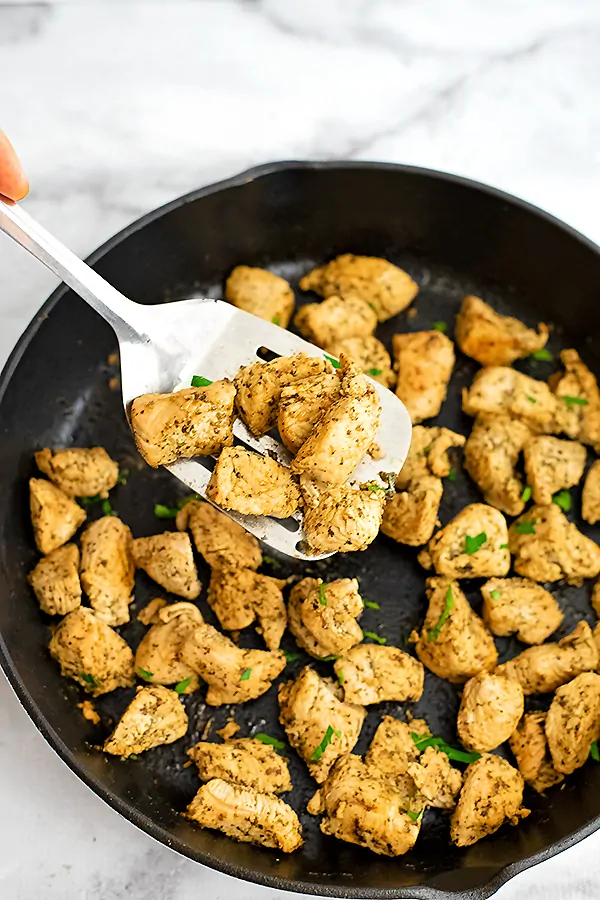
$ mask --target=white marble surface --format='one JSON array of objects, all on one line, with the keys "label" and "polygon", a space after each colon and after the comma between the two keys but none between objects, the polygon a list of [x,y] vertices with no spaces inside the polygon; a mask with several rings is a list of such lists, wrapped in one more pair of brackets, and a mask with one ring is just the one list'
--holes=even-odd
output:
[{"label": "white marble surface", "polygon": [[[27,208],[82,255],[140,214],[186,191],[260,162],[278,158],[349,158],[400,161],[440,168],[481,179],[536,202],[600,242],[600,104],[600,5],[597,0],[453,0],[200,0],[196,2],[3,4],[0,0],[0,123],[18,148],[33,185]],[[137,831],[87,790],[50,751],[18,705],[4,680],[0,680],[0,894],[7,900],[156,900],[186,900],[198,897],[266,900],[275,893],[234,882],[177,856]],[[498,899],[591,900],[600,894],[600,835],[516,879],[498,893]],[[0,363],[54,284],[54,278],[5,238],[0,241]]]}]

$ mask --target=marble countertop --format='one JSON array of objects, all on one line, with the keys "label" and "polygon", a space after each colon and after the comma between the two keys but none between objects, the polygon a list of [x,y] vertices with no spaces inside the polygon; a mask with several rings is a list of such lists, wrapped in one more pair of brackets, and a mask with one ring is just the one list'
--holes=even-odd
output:
[{"label": "marble countertop", "polygon": [[[299,0],[197,0],[193,2],[109,2],[33,3],[0,1],[0,123],[18,149],[33,186],[26,208],[82,256],[139,215],[189,190],[258,163],[280,158],[373,159],[419,164],[475,177],[532,201],[600,242],[600,105],[600,4],[595,0],[504,0]],[[1,677],[0,686],[0,896],[12,900],[191,900],[197,896],[254,900],[290,896],[239,883],[178,857],[131,826],[91,793],[47,747]],[[498,899],[593,900],[600,877],[600,834],[519,877],[497,892]],[[0,365],[25,326],[56,283],[54,277],[5,238],[0,241]]]}]

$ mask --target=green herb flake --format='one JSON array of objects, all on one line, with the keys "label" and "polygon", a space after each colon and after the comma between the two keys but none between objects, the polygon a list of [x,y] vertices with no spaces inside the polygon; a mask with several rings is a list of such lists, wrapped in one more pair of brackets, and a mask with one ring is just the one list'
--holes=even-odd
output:
[{"label": "green herb flake", "polygon": [[103,498],[100,497],[100,495],[91,496],[83,497],[78,498],[79,504],[84,507],[87,507],[94,504],[101,502]]},{"label": "green herb flake", "polygon": [[139,676],[146,680],[150,680],[153,677],[154,673],[148,671],[142,668],[138,668],[137,672]]},{"label": "green herb flake", "polygon": [[444,334],[447,332],[447,323],[443,321],[437,321],[432,324],[432,329],[438,331]]},{"label": "green herb flake", "polygon": [[337,672],[338,680],[339,684],[342,685],[344,684],[344,675],[343,670],[339,670],[338,674]]},{"label": "green herb flake", "polygon": [[340,369],[340,363],[338,360],[327,354],[324,354],[325,358],[330,361],[330,362],[334,368],[339,369]]},{"label": "green herb flake", "polygon": [[530,354],[530,358],[531,358],[537,361],[552,361],[553,357],[552,353],[546,348],[542,348],[537,350]]},{"label": "green herb flake", "polygon": [[323,606],[327,606],[327,599],[325,593],[325,583],[321,583],[319,586],[319,604]]},{"label": "green herb flake", "polygon": [[138,755],[134,753],[133,753],[129,755],[128,758],[129,759],[134,761],[138,759]]},{"label": "green herb flake", "polygon": [[103,515],[108,516],[116,515],[115,511],[113,510],[109,500],[105,498],[102,502],[101,510],[102,508]]},{"label": "green herb flake", "polygon": [[301,654],[297,652],[284,650],[284,652],[286,658],[286,662],[289,663],[293,662],[301,658]]},{"label": "green herb flake", "polygon": [[455,604],[451,586],[449,586],[445,596],[445,606],[434,628],[428,632],[428,640],[433,641],[437,640],[440,634],[441,629],[449,617],[451,609],[453,608]]},{"label": "green herb flake", "polygon": [[496,600],[500,599],[500,592],[497,590],[492,590],[490,594],[491,599]]},{"label": "green herb flake", "polygon": [[93,675],[85,673],[80,673],[79,677],[88,684],[92,686],[97,686],[98,684],[97,680]]},{"label": "green herb flake", "polygon": [[195,501],[199,501],[202,499],[199,494],[194,493],[194,494],[187,495],[177,500],[176,505],[177,509],[180,510],[184,508],[189,502]]},{"label": "green herb flake", "polygon": [[335,661],[340,658],[340,655],[331,654],[326,656],[318,659],[321,661],[324,662]]},{"label": "green herb flake", "polygon": [[117,479],[117,485],[127,485],[130,472],[128,469],[123,469],[119,471]]},{"label": "green herb flake", "polygon": [[313,752],[310,758],[312,761],[316,761],[320,760],[323,754],[331,742],[334,735],[341,738],[341,732],[329,725],[322,740]]},{"label": "green herb flake", "polygon": [[533,397],[529,395],[526,395],[526,398],[530,403],[535,404],[537,403],[537,400]]},{"label": "green herb flake", "polygon": [[280,326],[280,317],[277,315],[272,318],[272,323],[278,326]]},{"label": "green herb flake", "polygon": [[451,482],[455,482],[457,478],[457,473],[455,469],[451,468],[447,476],[446,476],[449,481]]},{"label": "green herb flake", "polygon": [[465,535],[465,553],[472,555],[479,550],[482,545],[487,541],[487,534],[484,532],[481,533],[473,537],[469,535]]},{"label": "green herb flake", "polygon": [[387,643],[387,638],[380,636],[374,632],[368,631],[363,631],[363,636],[370,639],[379,644],[382,645]]},{"label": "green herb flake", "polygon": [[368,491],[387,491],[389,488],[386,486],[384,486],[372,483],[367,485],[366,486]]},{"label": "green herb flake", "polygon": [[419,820],[419,819],[423,813],[423,809],[417,812],[415,812],[409,809],[404,810],[404,811],[411,819],[411,820],[415,822]]},{"label": "green herb flake", "polygon": [[377,603],[372,601],[363,601],[364,606],[368,608],[379,610],[381,606]]},{"label": "green herb flake", "polygon": [[420,735],[416,733],[410,733],[418,751],[421,752],[430,746],[436,747],[446,754],[452,760],[465,763],[470,763],[475,761],[482,756],[478,753],[470,753],[454,748],[449,745],[440,737]]},{"label": "green herb flake", "polygon": [[572,506],[572,498],[570,492],[565,489],[556,493],[553,497],[552,502],[559,506],[566,514],[571,510]]},{"label": "green herb flake", "polygon": [[535,526],[537,523],[537,519],[532,519],[519,522],[515,523],[514,527],[516,533],[522,535],[535,534]]},{"label": "green herb flake", "polygon": [[600,762],[600,752],[598,746],[598,740],[592,742],[590,750],[590,755],[594,761]]},{"label": "green herb flake", "polygon": [[561,398],[567,405],[568,408],[571,409],[575,406],[585,406],[589,404],[589,402],[586,398],[563,395]]},{"label": "green herb flake", "polygon": [[240,680],[240,681],[244,681],[249,680],[252,670],[252,668],[247,668],[241,673]]},{"label": "green herb flake", "polygon": [[383,373],[384,372],[380,369],[376,368],[371,368],[367,370],[367,374],[372,377],[376,377],[382,375]]},{"label": "green herb flake", "polygon": [[175,507],[168,507],[162,504],[155,504],[154,511],[155,517],[162,519],[168,519],[175,518],[179,510]]},{"label": "green herb flake", "polygon": [[191,677],[189,677],[179,682],[175,685],[174,689],[176,693],[180,694],[184,693],[191,682]]},{"label": "green herb flake", "polygon": [[528,485],[526,485],[522,493],[521,498],[522,502],[527,503],[530,499],[532,495],[532,488]]},{"label": "green herb flake", "polygon": [[265,733],[260,732],[253,735],[254,738],[260,741],[264,744],[272,746],[277,750],[284,749],[286,744],[284,742]]},{"label": "green herb flake", "polygon": [[268,555],[264,555],[262,560],[263,564],[267,564],[276,569],[282,569],[282,563],[278,560]]},{"label": "green herb flake", "polygon": [[504,543],[499,546],[499,549],[509,549],[509,545],[508,543]]},{"label": "green herb flake", "polygon": [[191,381],[191,387],[204,387],[208,386],[214,382],[202,376],[194,375]]}]

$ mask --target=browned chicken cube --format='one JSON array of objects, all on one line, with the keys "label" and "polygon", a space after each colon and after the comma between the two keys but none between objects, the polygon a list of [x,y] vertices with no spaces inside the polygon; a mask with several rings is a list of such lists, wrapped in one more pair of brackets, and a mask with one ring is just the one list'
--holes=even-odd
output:
[{"label": "browned chicken cube", "polygon": [[483,672],[467,681],[463,690],[457,723],[457,733],[466,750],[482,753],[494,750],[510,737],[519,723],[524,711],[524,695],[521,686],[518,682],[496,673]]},{"label": "browned chicken cube", "polygon": [[296,453],[308,438],[323,415],[340,396],[341,380],[337,373],[324,373],[297,381],[282,389],[277,418],[277,427],[283,443],[292,453]]},{"label": "browned chicken cube", "polygon": [[455,360],[454,347],[452,341],[439,331],[433,330],[403,334],[394,334],[393,339],[393,351],[397,376],[396,394],[406,407],[414,424],[433,417],[438,414],[446,397],[447,388],[452,372]]},{"label": "browned chicken cube", "polygon": [[600,392],[596,378],[581,360],[576,350],[566,349],[560,353],[564,369],[563,375],[553,379],[552,387],[556,396],[556,411],[554,431],[562,432],[571,438],[593,447],[596,452],[600,452]]},{"label": "browned chicken cube", "polygon": [[483,366],[492,366],[509,365],[515,360],[529,355],[545,346],[548,339],[548,327],[542,323],[538,326],[539,333],[525,326],[520,320],[498,314],[492,307],[476,296],[465,296],[456,323],[456,341],[462,352],[474,359]]},{"label": "browned chicken cube", "polygon": [[508,528],[503,515],[496,508],[483,504],[470,504],[434,535],[425,549],[420,552],[418,560],[425,569],[434,569],[436,574],[454,578],[467,578],[503,576],[507,575],[510,567],[510,554],[508,548]]},{"label": "browned chicken cube", "polygon": [[172,743],[182,737],[186,733],[188,726],[188,718],[178,693],[160,685],[138,687],[136,695],[123,714],[112,734],[103,745],[104,752],[123,757],[139,753],[157,746]]},{"label": "browned chicken cube", "polygon": [[211,567],[225,569],[247,568],[256,570],[263,560],[258,540],[230,517],[216,509],[209,503],[190,501],[184,505],[177,515],[176,524],[179,531],[190,530],[197,550]]},{"label": "browned chicken cube", "polygon": [[584,672],[557,689],[547,714],[545,724],[546,737],[554,768],[560,773],[570,774],[586,762],[590,754],[591,745],[600,735],[600,676],[594,672]]},{"label": "browned chicken cube", "polygon": [[198,688],[199,682],[198,675],[183,659],[183,647],[197,625],[203,622],[202,614],[194,604],[187,602],[179,602],[162,607],[156,614],[157,621],[142,638],[135,655],[135,672],[147,682],[166,685],[177,684],[181,693],[190,693]]},{"label": "browned chicken cube", "polygon": [[543,643],[562,623],[564,616],[555,598],[539,584],[526,578],[494,578],[485,583],[481,589],[483,600],[483,619],[492,633],[498,636],[508,636],[514,634],[524,643],[534,645]]},{"label": "browned chicken cube", "polygon": [[221,744],[204,741],[199,742],[186,753],[196,763],[200,778],[205,781],[217,778],[262,792],[281,793],[292,789],[287,759],[278,754],[274,747],[264,743],[258,739],[249,737],[231,740]]},{"label": "browned chicken cube", "polygon": [[425,721],[418,719],[412,719],[409,724],[389,716],[384,716],[381,720],[367,751],[365,758],[366,763],[377,767],[382,773],[391,778],[401,778],[407,774],[411,765],[419,762],[420,752],[417,748],[417,744],[412,735],[419,737],[429,737],[431,733]]},{"label": "browned chicken cube", "polygon": [[320,784],[324,781],[337,758],[352,750],[357,741],[366,713],[365,708],[340,700],[341,689],[329,679],[323,679],[311,668],[305,667],[294,681],[287,682],[279,687],[280,721],[286,732],[290,744],[306,762],[311,776]]},{"label": "browned chicken cube", "polygon": [[324,298],[334,295],[342,297],[357,296],[366,301],[374,310],[380,322],[384,321],[408,307],[418,292],[418,286],[406,272],[384,259],[373,257],[343,254],[323,266],[316,268],[300,280],[301,290],[312,290]]},{"label": "browned chicken cube", "polygon": [[593,525],[600,521],[600,460],[596,460],[589,469],[584,485],[582,495],[582,516],[584,520]]},{"label": "browned chicken cube", "polygon": [[521,773],[500,756],[485,754],[467,767],[462,788],[456,808],[451,818],[451,840],[459,847],[470,846],[482,838],[495,832],[506,822],[516,825],[520,818],[528,815],[530,811],[522,808],[524,782]]},{"label": "browned chicken cube", "polygon": [[408,765],[408,774],[413,780],[419,795],[425,800],[427,805],[442,809],[453,809],[456,805],[457,797],[461,789],[463,781],[461,772],[452,766],[447,755],[436,747],[428,746],[420,756],[418,761]]},{"label": "browned chicken cube", "polygon": [[371,336],[377,325],[377,316],[371,305],[365,300],[357,296],[340,297],[332,295],[320,303],[313,303],[305,305],[297,312],[294,323],[302,335],[309,341],[324,349],[335,340],[356,336]]},{"label": "browned chicken cube", "polygon": [[280,519],[290,517],[300,505],[300,491],[289,469],[270,457],[237,446],[223,450],[212,473],[206,492],[208,498],[226,509],[231,509],[243,514],[258,515],[270,515]]},{"label": "browned chicken cube", "polygon": [[586,460],[586,449],[582,444],[568,440],[562,440],[552,436],[543,435],[530,438],[524,446],[525,469],[528,483],[532,488],[534,503],[543,505],[550,504],[554,493],[562,489],[571,488],[579,482],[583,474]]},{"label": "browned chicken cube", "polygon": [[130,647],[120,635],[96,617],[92,610],[80,606],[64,618],[53,632],[49,645],[50,654],[59,663],[62,676],[73,678],[89,693],[95,696],[112,691],[119,687],[131,687],[134,682],[133,654]]},{"label": "browned chicken cube", "polygon": [[147,626],[159,624],[160,620],[157,614],[167,605],[167,601],[161,597],[156,597],[147,603],[137,614],[136,619],[144,625]]},{"label": "browned chicken cube", "polygon": [[349,702],[364,705],[390,701],[402,702],[419,700],[423,692],[424,672],[423,665],[411,655],[396,647],[367,644],[360,644],[343,653],[334,663],[334,670],[344,690],[344,699]]},{"label": "browned chicken cube", "polygon": [[81,586],[79,578],[79,550],[75,544],[67,544],[53,551],[41,559],[29,574],[28,579],[39,602],[41,610],[50,615],[59,615],[63,616],[80,606],[81,602]]},{"label": "browned chicken cube", "polygon": [[259,574],[250,569],[226,570],[214,569],[212,573],[207,600],[217,617],[222,628],[228,631],[236,631],[244,629],[258,619],[258,630],[263,636],[266,645],[269,650],[278,650],[287,622],[287,613],[282,591],[287,581]]},{"label": "browned chicken cube", "polygon": [[366,335],[347,337],[338,334],[324,347],[328,352],[339,358],[343,354],[352,359],[363,372],[390,389],[395,384],[396,378],[392,368],[390,355],[382,342],[372,335]]},{"label": "browned chicken cube", "polygon": [[234,402],[236,391],[232,382],[224,379],[199,388],[192,387],[170,393],[150,393],[135,398],[131,406],[131,425],[139,452],[148,464],[154,467],[170,464],[181,458],[188,458],[200,455],[214,455],[233,442]]},{"label": "browned chicken cube", "polygon": [[416,642],[416,653],[421,662],[437,675],[454,683],[461,683],[482,672],[490,672],[497,664],[497,651],[492,637],[481,620],[472,609],[458,583],[447,578],[430,578],[426,581],[429,604],[423,628]]},{"label": "browned chicken cube", "polygon": [[119,472],[118,465],[101,446],[93,448],[72,448],[54,451],[46,447],[35,454],[36,463],[41,472],[66,494],[71,497],[108,497],[108,493],[117,483]]},{"label": "browned chicken cube", "polygon": [[535,432],[551,432],[556,430],[555,423],[557,400],[546,383],[535,379],[506,366],[492,366],[481,369],[476,375],[469,389],[463,388],[463,411],[472,417],[482,414],[494,415],[503,414],[509,415],[525,423]]},{"label": "browned chicken cube", "polygon": [[342,654],[359,644],[363,638],[362,630],[356,620],[364,610],[363,602],[358,590],[358,583],[356,579],[339,579],[325,584],[321,579],[303,578],[291,591],[288,606],[289,628],[299,645],[316,658]]},{"label": "browned chicken cube", "polygon": [[382,520],[386,496],[385,490],[366,487],[362,489],[352,485],[322,488],[302,478],[301,482],[302,496],[305,504],[304,527],[307,542],[313,553],[346,552],[364,550],[377,536]]},{"label": "browned chicken cube", "polygon": [[190,600],[198,598],[201,588],[193,556],[191,541],[188,534],[183,532],[164,532],[163,534],[134,539],[132,546],[132,554],[136,566],[143,569],[149,576],[166,590]]},{"label": "browned chicken cube", "polygon": [[384,507],[380,530],[386,535],[399,543],[411,546],[422,546],[430,540],[438,522],[438,514],[443,492],[442,479],[432,476],[425,476],[410,483],[410,489],[396,494],[389,499]]},{"label": "browned chicken cube", "polygon": [[286,280],[262,268],[241,265],[234,268],[226,281],[225,290],[225,299],[236,307],[286,329],[294,309],[294,293]]},{"label": "browned chicken cube", "polygon": [[412,483],[420,481],[423,477],[431,475],[441,478],[450,475],[452,464],[447,452],[452,448],[464,446],[466,440],[464,436],[442,427],[430,427],[418,425],[413,427],[410,449],[403,466],[396,480],[396,489],[401,490],[406,489],[411,490]]},{"label": "browned chicken cube", "polygon": [[30,510],[36,544],[41,553],[48,554],[65,544],[71,538],[86,519],[86,512],[74,501],[53,484],[45,479],[31,478],[29,482],[30,492]]},{"label": "browned chicken cube", "polygon": [[567,519],[557,504],[551,503],[544,506],[539,505],[533,506],[511,525],[509,532],[509,544],[515,570],[518,574],[539,582],[552,582],[564,579],[573,584],[581,584],[582,579],[596,577],[600,572],[600,548],[589,538],[584,535]]},{"label": "browned chicken cube", "polygon": [[465,468],[481,490],[487,503],[512,516],[519,515],[525,507],[523,496],[524,485],[521,479],[516,473],[516,467],[521,452],[531,436],[530,428],[526,424],[507,415],[478,415],[465,448]]},{"label": "browned chicken cube", "polygon": [[133,599],[132,593],[134,585],[135,569],[132,552],[133,538],[130,530],[117,516],[109,515],[92,522],[83,533],[81,539],[81,583],[98,618],[112,626],[118,626],[130,620],[129,605]]},{"label": "browned chicken cube", "polygon": [[548,788],[564,780],[564,775],[554,768],[548,747],[545,731],[546,712],[530,712],[525,715],[515,730],[509,741],[511,750],[514,755],[523,778],[537,792],[542,793]]}]

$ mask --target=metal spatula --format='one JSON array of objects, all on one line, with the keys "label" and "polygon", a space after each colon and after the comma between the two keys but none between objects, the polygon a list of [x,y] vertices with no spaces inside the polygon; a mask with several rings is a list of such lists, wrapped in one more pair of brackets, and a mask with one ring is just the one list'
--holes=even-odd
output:
[{"label": "metal spatula", "polygon": [[[113,328],[119,341],[123,403],[127,415],[131,401],[139,395],[151,392],[167,392],[190,386],[192,375],[199,375],[210,379],[233,378],[241,367],[264,358],[264,349],[281,357],[300,352],[323,357],[323,351],[289,332],[221,301],[195,298],[158,305],[142,305],[131,301],[114,288],[38,224],[21,207],[0,202],[0,228],[49,268],[94,308]],[[381,396],[382,424],[375,438],[383,454],[377,461],[367,457],[359,464],[353,477],[360,482],[375,479],[379,473],[398,473],[407,455],[411,438],[411,421],[405,408],[395,394],[373,381]],[[289,556],[301,559],[324,558],[306,555],[302,550],[304,537],[301,512],[297,512],[294,519],[282,521],[269,517],[249,516],[222,510],[267,544]],[[203,457],[178,461],[166,468],[196,493],[205,496],[214,461]],[[234,428],[235,437],[259,452],[275,454],[280,463],[288,465],[291,458],[286,448],[269,436],[257,438],[237,419]]]}]

